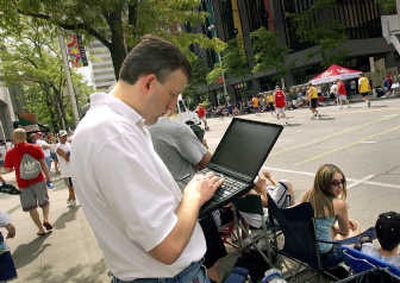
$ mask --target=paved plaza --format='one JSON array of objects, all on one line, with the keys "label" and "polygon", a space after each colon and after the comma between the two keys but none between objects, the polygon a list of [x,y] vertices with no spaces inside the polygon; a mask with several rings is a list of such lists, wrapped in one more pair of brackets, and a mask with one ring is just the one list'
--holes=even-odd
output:
[{"label": "paved plaza", "polygon": [[[376,216],[381,212],[391,210],[399,211],[400,189],[400,99],[373,101],[372,108],[367,110],[361,103],[352,104],[350,108],[325,107],[321,108],[322,118],[318,120],[312,120],[308,109],[300,109],[287,112],[289,125],[285,127],[278,141],[265,164],[277,179],[283,178],[291,181],[294,185],[296,199],[299,200],[303,192],[311,186],[314,173],[322,163],[335,163],[341,167],[349,181],[349,206],[350,216],[360,221],[363,228],[373,225]],[[93,282],[110,282],[107,274],[108,270],[80,206],[73,209],[66,209],[67,189],[59,179],[56,183],[56,188],[49,192],[51,200],[51,218],[55,228],[52,234],[38,239],[35,228],[28,214],[21,212],[18,196],[0,195],[0,208],[10,214],[17,229],[16,238],[8,241],[13,253],[19,276],[14,282],[47,282],[51,283],[66,282],[84,283]],[[226,117],[209,119],[210,131],[205,134],[210,148],[215,149],[231,119]],[[242,118],[271,122],[277,121],[269,112],[242,116]],[[8,180],[13,181],[13,174],[7,174]]]}]

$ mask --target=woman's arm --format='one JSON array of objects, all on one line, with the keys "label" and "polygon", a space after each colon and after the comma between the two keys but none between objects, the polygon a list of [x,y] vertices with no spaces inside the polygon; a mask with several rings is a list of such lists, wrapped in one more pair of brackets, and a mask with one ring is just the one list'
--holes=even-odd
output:
[{"label": "woman's arm", "polygon": [[334,233],[335,233],[334,237],[338,236],[342,238],[346,238],[349,234],[350,227],[349,222],[348,211],[346,202],[340,199],[334,199],[333,202],[334,210],[337,217],[338,223],[338,227],[334,227]]}]

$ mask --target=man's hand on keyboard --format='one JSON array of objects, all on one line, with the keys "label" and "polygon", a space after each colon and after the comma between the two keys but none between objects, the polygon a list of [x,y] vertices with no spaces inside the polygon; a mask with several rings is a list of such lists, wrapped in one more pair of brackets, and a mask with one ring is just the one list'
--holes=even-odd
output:
[{"label": "man's hand on keyboard", "polygon": [[185,197],[188,198],[199,205],[199,208],[212,197],[217,189],[223,184],[224,180],[222,177],[217,176],[212,173],[207,173],[206,175],[196,174],[185,188],[184,193]]}]

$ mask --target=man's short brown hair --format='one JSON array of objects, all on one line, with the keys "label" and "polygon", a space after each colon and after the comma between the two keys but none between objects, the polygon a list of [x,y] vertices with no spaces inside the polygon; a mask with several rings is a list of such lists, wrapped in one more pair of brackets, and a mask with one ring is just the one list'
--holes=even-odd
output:
[{"label": "man's short brown hair", "polygon": [[147,35],[141,39],[141,40],[129,53],[122,64],[118,78],[130,84],[134,84],[141,75],[155,74],[157,78],[160,82],[164,82],[165,78],[171,73],[179,69],[181,69],[186,75],[189,81],[191,74],[191,66],[185,55],[176,46],[169,42],[158,37]]}]

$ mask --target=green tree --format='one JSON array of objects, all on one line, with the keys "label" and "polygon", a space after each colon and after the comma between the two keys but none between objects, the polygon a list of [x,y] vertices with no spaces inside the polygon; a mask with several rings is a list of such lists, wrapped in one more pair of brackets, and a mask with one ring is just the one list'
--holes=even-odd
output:
[{"label": "green tree", "polygon": [[396,0],[378,0],[378,2],[382,8],[384,13],[389,14],[395,14],[396,12]]},{"label": "green tree", "polygon": [[[337,5],[335,0],[315,0],[309,9],[303,11],[299,14],[288,15],[290,19],[292,19],[297,27],[296,32],[297,35],[303,43],[308,43],[312,45],[316,45],[321,48],[317,51],[322,59],[322,65],[326,67],[334,63],[339,64],[344,61],[347,51],[341,48],[342,43],[347,39],[344,31],[344,27],[334,15],[335,6]],[[310,54],[312,57],[314,54]]]},{"label": "green tree", "polygon": [[285,56],[288,52],[288,49],[279,43],[275,33],[269,31],[264,27],[262,27],[257,30],[251,33],[251,36],[254,53],[254,59],[255,65],[252,70],[253,73],[256,73],[264,71],[275,70],[277,78],[281,77],[285,74],[286,70],[284,62],[285,62]]},{"label": "green tree", "polygon": [[250,73],[250,70],[246,55],[244,54],[243,50],[239,47],[237,39],[232,39],[228,41],[227,49],[224,52],[224,56],[223,58],[226,69],[227,76],[244,79],[243,78]]},{"label": "green tree", "polygon": [[[23,101],[27,111],[37,113],[39,121],[48,125],[55,130],[74,125],[74,120],[72,114],[71,104],[69,98],[65,93],[66,82],[64,76],[63,66],[58,46],[57,37],[58,31],[53,26],[48,26],[39,19],[25,19],[18,22],[14,29],[0,30],[0,48],[2,51],[0,56],[4,69],[4,78],[8,86],[18,86],[21,90],[21,97],[17,98]],[[81,105],[87,101],[87,95],[92,90],[82,83],[79,75],[75,74],[73,76],[75,88],[78,95],[78,103],[81,102]]]},{"label": "green tree", "polygon": [[117,79],[120,67],[127,53],[144,34],[151,33],[168,39],[175,43],[193,58],[193,54],[188,49],[190,44],[197,43],[203,48],[213,48],[215,40],[211,40],[201,34],[194,34],[183,32],[179,24],[192,23],[198,23],[204,21],[205,13],[198,12],[199,0],[148,0],[144,1],[140,0],[24,0],[0,0],[0,14],[2,11],[2,17],[7,17],[6,26],[0,26],[0,28],[13,28],[7,24],[22,15],[44,20],[46,24],[77,32],[99,40],[110,51],[114,67],[114,71]]}]

